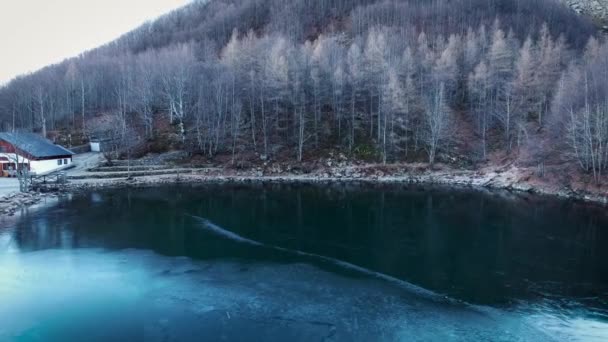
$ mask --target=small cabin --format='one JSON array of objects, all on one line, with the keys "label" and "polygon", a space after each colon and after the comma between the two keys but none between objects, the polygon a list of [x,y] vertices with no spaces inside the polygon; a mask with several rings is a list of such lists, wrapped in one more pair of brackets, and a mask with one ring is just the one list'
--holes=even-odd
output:
[{"label": "small cabin", "polygon": [[73,152],[46,139],[34,133],[0,133],[0,176],[7,177],[15,177],[17,170],[28,169],[32,175],[46,175],[50,173],[72,167],[72,162]]}]

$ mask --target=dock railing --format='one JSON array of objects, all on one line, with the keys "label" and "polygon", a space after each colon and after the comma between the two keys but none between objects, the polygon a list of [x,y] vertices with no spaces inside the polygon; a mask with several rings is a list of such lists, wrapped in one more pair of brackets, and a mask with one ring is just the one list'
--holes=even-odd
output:
[{"label": "dock railing", "polygon": [[67,173],[64,171],[61,171],[39,176],[32,176],[30,183],[31,189],[35,190],[46,191],[57,191],[63,189],[67,181]]}]

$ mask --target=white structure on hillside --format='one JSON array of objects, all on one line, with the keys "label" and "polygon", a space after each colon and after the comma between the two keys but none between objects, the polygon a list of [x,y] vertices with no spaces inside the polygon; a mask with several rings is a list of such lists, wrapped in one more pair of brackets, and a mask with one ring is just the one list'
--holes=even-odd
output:
[{"label": "white structure on hillside", "polygon": [[0,177],[15,176],[16,170],[29,170],[31,175],[45,175],[53,172],[71,167],[73,152],[61,146],[53,144],[52,142],[40,136],[33,133],[0,133]]}]

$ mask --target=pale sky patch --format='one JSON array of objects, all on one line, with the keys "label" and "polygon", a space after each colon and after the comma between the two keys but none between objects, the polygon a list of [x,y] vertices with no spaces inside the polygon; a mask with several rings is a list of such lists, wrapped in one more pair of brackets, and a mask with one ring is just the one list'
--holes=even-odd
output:
[{"label": "pale sky patch", "polygon": [[153,20],[163,14],[189,3],[191,0],[0,0],[0,85],[21,74],[32,72],[50,64],[56,63],[109,42],[149,20]]}]

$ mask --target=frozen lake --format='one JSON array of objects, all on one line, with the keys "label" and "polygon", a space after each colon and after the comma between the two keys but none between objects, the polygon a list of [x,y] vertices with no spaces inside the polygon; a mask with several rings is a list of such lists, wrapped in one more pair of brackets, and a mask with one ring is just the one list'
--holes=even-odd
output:
[{"label": "frozen lake", "polygon": [[608,339],[608,214],[605,208],[541,198],[451,190],[400,187],[227,185],[219,186],[169,187],[91,192],[62,198],[59,202],[25,212],[17,219],[0,222],[0,341],[94,341],[117,340],[176,341],[222,340],[229,341],[482,341],[600,341]]}]

